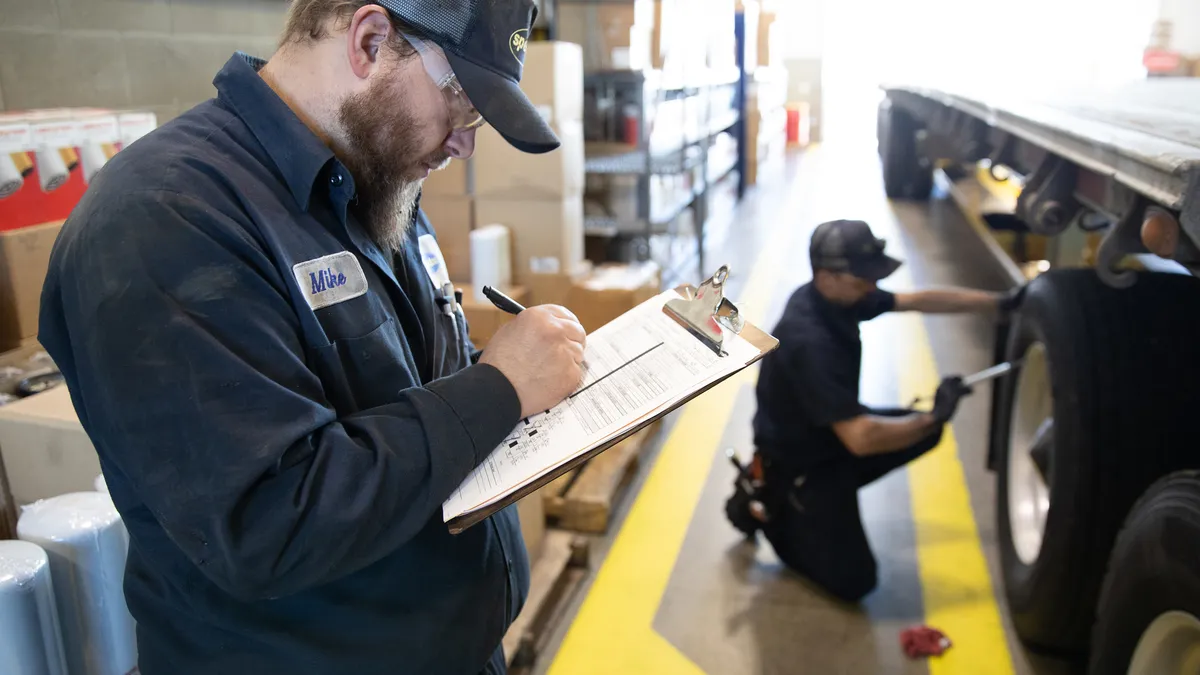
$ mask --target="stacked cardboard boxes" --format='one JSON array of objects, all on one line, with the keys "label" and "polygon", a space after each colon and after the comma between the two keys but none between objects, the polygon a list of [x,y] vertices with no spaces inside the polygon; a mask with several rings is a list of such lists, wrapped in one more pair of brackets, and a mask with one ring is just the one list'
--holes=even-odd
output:
[{"label": "stacked cardboard boxes", "polygon": [[561,288],[578,275],[585,273],[583,221],[584,160],[583,115],[583,51],[579,45],[563,42],[530,42],[521,87],[553,127],[563,145],[556,151],[540,155],[525,154],[513,148],[494,130],[485,126],[477,133],[474,169],[477,225],[502,224],[510,230],[513,248],[513,284],[530,289],[532,304],[547,304],[562,294]]},{"label": "stacked cardboard boxes", "polygon": [[661,271],[654,262],[636,264],[613,264],[600,266],[587,276],[573,284],[565,304],[579,319],[586,331],[593,332],[645,301],[655,297],[661,290]]},{"label": "stacked cardboard boxes", "polygon": [[426,180],[422,189],[421,206],[434,229],[450,275],[454,279],[470,280],[470,233],[474,228],[473,161],[454,159],[445,169],[432,173]]},{"label": "stacked cardboard boxes", "polygon": [[[470,284],[458,284],[463,293],[462,307],[467,324],[471,341],[478,348],[482,349],[501,327],[513,319],[513,317],[497,308],[489,301],[476,292]],[[531,305],[528,291],[520,287],[508,287],[499,289],[521,305]]]},{"label": "stacked cardboard boxes", "polygon": [[557,7],[560,40],[581,45],[585,68],[588,72],[602,70],[638,70],[661,67],[661,61],[657,58],[662,40],[658,28],[664,2],[660,0],[618,0],[604,3],[559,3]]},{"label": "stacked cardboard boxes", "polygon": [[25,504],[67,493],[93,489],[93,481],[101,471],[95,450],[77,417],[67,386],[58,386],[43,392],[0,407],[0,446],[4,450],[3,460],[15,502]]}]

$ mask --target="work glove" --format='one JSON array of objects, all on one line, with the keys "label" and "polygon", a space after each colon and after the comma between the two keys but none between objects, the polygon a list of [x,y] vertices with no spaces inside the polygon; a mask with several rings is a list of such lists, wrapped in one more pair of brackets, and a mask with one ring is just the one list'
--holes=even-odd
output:
[{"label": "work glove", "polygon": [[972,389],[963,383],[963,378],[959,376],[951,376],[943,379],[934,396],[934,404],[931,413],[935,420],[940,424],[945,424],[953,417],[962,399],[972,393]]},{"label": "work glove", "polygon": [[1017,310],[1023,302],[1027,286],[1023,284],[998,295],[997,307],[999,312],[1003,317],[1009,315]]}]

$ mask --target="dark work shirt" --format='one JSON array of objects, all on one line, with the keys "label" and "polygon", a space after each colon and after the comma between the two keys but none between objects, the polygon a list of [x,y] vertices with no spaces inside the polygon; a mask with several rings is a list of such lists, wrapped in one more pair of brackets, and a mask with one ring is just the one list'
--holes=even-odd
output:
[{"label": "dark work shirt", "polygon": [[261,63],[236,54],[215,78],[218,95],[123,150],[102,170],[64,227],[54,249],[42,299],[40,339],[63,370],[77,412],[97,451],[109,488],[131,536],[124,591],[136,622],[142,675],[380,674],[425,673],[476,675],[493,654],[528,593],[529,570],[516,514],[511,508],[455,537],[442,522],[441,504],[519,421],[520,403],[509,381],[492,366],[475,365],[463,315],[442,312],[417,241],[433,232],[424,215],[416,217],[400,252],[388,256],[372,243],[350,208],[355,192],[353,177],[257,75]]},{"label": "dark work shirt", "polygon": [[760,452],[797,470],[806,470],[821,463],[846,457],[848,452],[833,431],[832,424],[862,415],[867,409],[858,401],[862,348],[858,324],[895,309],[895,297],[890,293],[878,289],[853,306],[845,307],[833,304],[818,293],[814,284],[809,283],[795,291],[788,301],[781,320],[773,332],[781,346],[763,360],[757,386],[757,410],[754,420],[755,443]]}]

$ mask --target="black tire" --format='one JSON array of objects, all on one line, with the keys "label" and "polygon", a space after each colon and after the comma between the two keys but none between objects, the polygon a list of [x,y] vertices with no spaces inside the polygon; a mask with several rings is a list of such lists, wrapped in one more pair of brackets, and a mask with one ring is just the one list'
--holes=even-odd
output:
[{"label": "black tire", "polygon": [[922,129],[917,120],[908,112],[886,99],[880,106],[877,129],[880,156],[882,161],[885,192],[890,199],[923,201],[929,199],[933,186],[933,167],[931,162],[919,154],[917,147],[917,133]]},{"label": "black tire", "polygon": [[997,512],[1002,570],[1007,600],[1017,633],[1030,645],[1060,652],[1080,652],[1085,648],[1105,568],[1116,534],[1133,503],[1159,476],[1198,464],[1180,441],[1193,435],[1190,428],[1200,393],[1200,279],[1170,274],[1140,274],[1134,287],[1122,291],[1104,286],[1093,270],[1057,270],[1031,281],[1011,329],[1006,352],[1007,361],[1021,358],[1035,341],[1045,346],[1053,405],[1054,430],[1046,463],[1050,500],[1041,548],[1032,564],[1023,563],[1015,549],[1009,511],[1009,436],[1018,376],[1004,378],[992,426],[998,471]]},{"label": "black tire", "polygon": [[1200,499],[1200,473],[1186,470],[1164,478],[1153,485],[1134,507],[1115,545],[1099,602],[1089,661],[1089,675],[1127,675],[1130,663],[1141,636],[1159,616],[1177,610],[1200,618]]}]

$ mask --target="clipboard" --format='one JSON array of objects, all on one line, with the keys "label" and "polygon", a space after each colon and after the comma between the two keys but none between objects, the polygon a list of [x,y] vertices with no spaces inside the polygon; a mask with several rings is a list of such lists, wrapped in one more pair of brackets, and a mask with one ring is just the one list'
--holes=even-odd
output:
[{"label": "clipboard", "polygon": [[760,360],[779,346],[777,339],[743,319],[736,305],[724,296],[724,287],[729,275],[729,266],[723,266],[698,288],[688,285],[682,285],[674,289],[680,298],[668,300],[664,305],[663,312],[721,358],[727,358],[724,348],[726,331],[737,334],[754,348],[757,353],[746,364],[687,394],[680,400],[652,415],[648,415],[600,445],[578,455],[496,501],[448,520],[446,524],[451,534],[458,534],[525,498],[561,476],[575,469],[715,387]]}]

